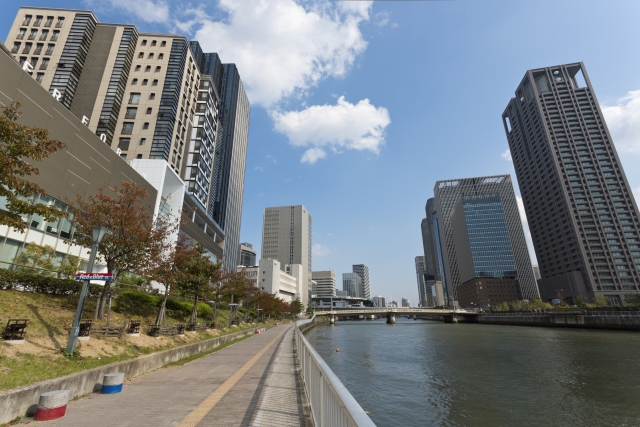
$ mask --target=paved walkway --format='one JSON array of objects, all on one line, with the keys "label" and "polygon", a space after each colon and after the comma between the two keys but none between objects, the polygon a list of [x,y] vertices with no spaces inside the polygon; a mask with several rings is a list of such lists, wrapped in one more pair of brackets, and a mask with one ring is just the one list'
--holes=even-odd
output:
[{"label": "paved walkway", "polygon": [[189,427],[218,426],[224,427],[243,426],[279,427],[284,426],[311,427],[310,413],[294,353],[293,324],[285,324],[273,328],[207,356],[181,366],[175,366],[161,369],[126,382],[122,393],[113,395],[92,394],[78,400],[69,402],[66,416],[58,420],[31,424],[75,427],[116,425],[120,427],[167,426]]}]

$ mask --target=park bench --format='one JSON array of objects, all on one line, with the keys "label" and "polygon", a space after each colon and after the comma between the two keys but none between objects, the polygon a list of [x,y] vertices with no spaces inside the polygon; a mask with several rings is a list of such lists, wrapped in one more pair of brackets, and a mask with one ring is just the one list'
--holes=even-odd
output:
[{"label": "park bench", "polygon": [[92,322],[91,320],[85,320],[80,322],[78,336],[81,337],[89,337],[91,332],[91,328]]},{"label": "park bench", "polygon": [[181,324],[177,324],[179,325],[160,327],[156,327],[156,326],[149,328],[148,332],[150,336],[157,337],[162,336],[160,335],[168,336],[183,335],[185,330],[185,325]]},{"label": "park bench", "polygon": [[100,335],[106,337],[116,337],[121,338],[124,329],[122,326],[108,325],[103,325],[95,327],[93,331],[94,335]]},{"label": "park bench", "polygon": [[25,330],[27,326],[28,319],[9,319],[6,327],[2,335],[2,339],[6,341],[23,340],[25,336]]},{"label": "park bench", "polygon": [[133,320],[129,322],[126,333],[129,334],[136,334],[140,332],[140,327],[141,321],[139,321]]}]

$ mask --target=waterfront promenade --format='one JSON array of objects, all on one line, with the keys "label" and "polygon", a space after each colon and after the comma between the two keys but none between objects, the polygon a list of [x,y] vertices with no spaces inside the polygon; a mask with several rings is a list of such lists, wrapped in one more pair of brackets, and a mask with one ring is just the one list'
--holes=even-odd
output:
[{"label": "waterfront promenade", "polygon": [[128,426],[175,426],[184,427],[207,426],[312,426],[309,409],[304,392],[294,348],[293,328],[294,324],[290,323],[271,328],[264,333],[254,336],[184,365],[163,368],[126,382],[122,393],[113,395],[92,394],[68,403],[67,416],[57,420],[36,424],[71,427],[109,425]]}]

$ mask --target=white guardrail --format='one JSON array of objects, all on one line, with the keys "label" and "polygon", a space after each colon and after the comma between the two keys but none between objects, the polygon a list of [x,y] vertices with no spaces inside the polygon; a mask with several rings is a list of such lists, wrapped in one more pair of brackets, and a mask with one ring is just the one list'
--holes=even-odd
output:
[{"label": "white guardrail", "polygon": [[303,335],[299,327],[314,322],[314,318],[307,320],[296,321],[295,334],[296,345],[298,352],[304,385],[309,400],[315,427],[377,427],[322,358]]}]

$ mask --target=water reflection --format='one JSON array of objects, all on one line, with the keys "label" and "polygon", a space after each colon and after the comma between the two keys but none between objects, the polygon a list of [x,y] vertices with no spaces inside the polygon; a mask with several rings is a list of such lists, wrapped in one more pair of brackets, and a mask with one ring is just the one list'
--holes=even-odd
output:
[{"label": "water reflection", "polygon": [[341,322],[334,326],[321,324],[307,332],[310,341],[378,426],[547,426],[640,426],[640,333],[464,324],[453,325],[433,322],[398,319],[398,325],[386,325],[382,320]]}]

